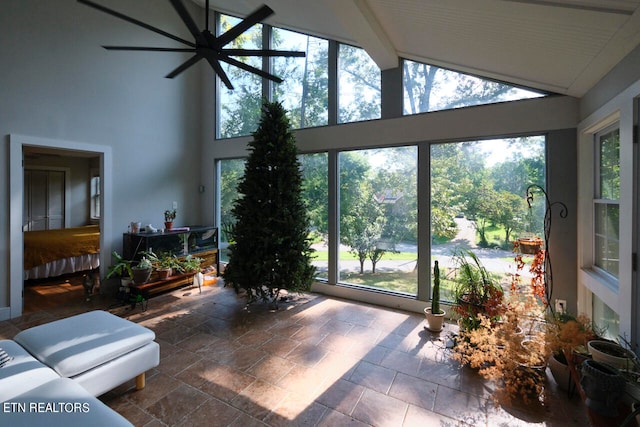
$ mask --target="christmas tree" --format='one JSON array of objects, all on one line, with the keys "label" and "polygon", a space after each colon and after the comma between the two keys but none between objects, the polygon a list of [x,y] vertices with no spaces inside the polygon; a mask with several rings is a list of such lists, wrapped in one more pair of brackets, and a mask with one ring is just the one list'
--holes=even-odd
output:
[{"label": "christmas tree", "polygon": [[253,134],[253,139],[249,144],[249,155],[245,165],[244,175],[237,187],[239,197],[232,210],[236,222],[230,226],[229,261],[223,274],[226,283],[233,286],[238,294],[245,290],[249,303],[258,299],[277,303],[280,291],[300,292],[309,291],[316,270],[311,264],[311,243],[309,237],[309,220],[302,194],[302,176],[295,142],[285,110],[280,103],[264,101],[262,109],[261,118],[258,128]]}]

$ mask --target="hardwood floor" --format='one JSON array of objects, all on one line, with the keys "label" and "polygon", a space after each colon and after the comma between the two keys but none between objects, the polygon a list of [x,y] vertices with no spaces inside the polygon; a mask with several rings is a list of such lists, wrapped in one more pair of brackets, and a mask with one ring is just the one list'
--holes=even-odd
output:
[{"label": "hardwood floor", "polygon": [[43,310],[47,310],[69,304],[80,302],[86,299],[82,281],[85,273],[78,273],[76,274],[60,276],[55,278],[48,279],[28,280],[24,282],[24,314],[31,313]]}]

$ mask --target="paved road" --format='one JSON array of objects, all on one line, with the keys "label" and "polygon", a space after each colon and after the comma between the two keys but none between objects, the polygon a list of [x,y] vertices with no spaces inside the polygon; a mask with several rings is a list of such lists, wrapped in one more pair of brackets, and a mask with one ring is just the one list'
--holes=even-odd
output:
[{"label": "paved road", "polygon": [[[436,258],[442,267],[450,267],[455,265],[452,255],[458,249],[470,249],[478,256],[485,267],[490,271],[502,274],[514,271],[513,252],[499,249],[478,248],[475,242],[475,228],[472,222],[465,218],[455,218],[458,228],[458,233],[454,239],[448,243],[432,246],[432,256]],[[398,260],[391,261],[385,260],[379,261],[375,270],[379,272],[400,270],[411,271],[415,268],[417,259],[417,246],[413,244],[400,243],[395,248],[402,252],[416,252],[416,260]],[[341,271],[359,271],[359,261],[340,261]],[[365,270],[371,270],[371,262],[367,260],[365,264]],[[319,269],[326,268],[326,263],[315,263]],[[326,250],[326,246],[318,245],[314,247],[319,250]],[[340,250],[348,251],[349,247],[341,246]]]}]

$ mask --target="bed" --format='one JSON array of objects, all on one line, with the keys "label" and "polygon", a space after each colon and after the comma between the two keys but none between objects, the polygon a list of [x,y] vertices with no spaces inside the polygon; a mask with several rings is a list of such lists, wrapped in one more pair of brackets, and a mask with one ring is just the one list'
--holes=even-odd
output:
[{"label": "bed", "polygon": [[33,231],[24,232],[24,280],[48,278],[81,271],[99,268],[100,236],[99,225],[88,226],[53,230]]}]

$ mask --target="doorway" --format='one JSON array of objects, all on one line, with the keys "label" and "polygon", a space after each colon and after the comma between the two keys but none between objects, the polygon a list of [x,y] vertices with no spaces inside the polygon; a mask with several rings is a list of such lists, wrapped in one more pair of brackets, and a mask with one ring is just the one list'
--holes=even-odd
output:
[{"label": "doorway", "polygon": [[24,308],[23,282],[24,274],[23,268],[24,262],[24,239],[23,232],[25,213],[23,198],[25,193],[24,172],[24,152],[43,152],[52,153],[59,156],[86,156],[95,157],[101,178],[99,198],[100,198],[101,214],[98,221],[100,228],[100,265],[107,265],[110,261],[111,245],[109,240],[105,236],[112,235],[111,224],[111,208],[112,204],[111,191],[111,176],[112,164],[111,147],[107,146],[76,142],[19,135],[9,135],[10,153],[9,161],[10,187],[10,248],[17,248],[10,251],[9,275],[10,279],[10,306],[6,308],[0,308],[0,318],[13,318],[22,315]]}]

